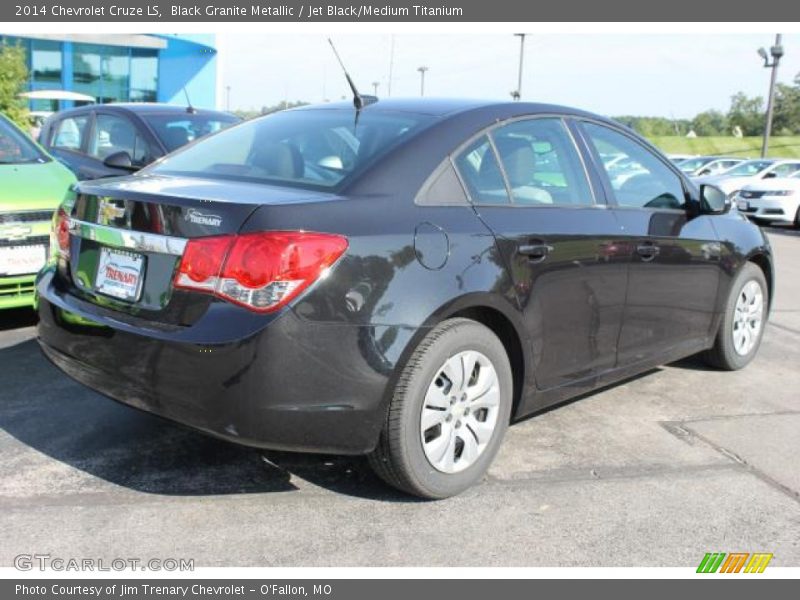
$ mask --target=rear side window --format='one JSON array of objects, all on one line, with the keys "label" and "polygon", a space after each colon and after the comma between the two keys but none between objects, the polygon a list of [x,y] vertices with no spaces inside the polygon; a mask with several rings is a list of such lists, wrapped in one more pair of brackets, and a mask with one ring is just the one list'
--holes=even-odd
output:
[{"label": "rear side window", "polygon": [[151,154],[147,144],[131,121],[124,117],[107,114],[98,114],[96,117],[94,131],[89,144],[88,152],[90,156],[102,160],[113,154],[121,152],[127,153],[133,165],[142,166],[150,161]]},{"label": "rear side window", "polygon": [[509,204],[509,198],[502,172],[493,149],[489,140],[486,136],[481,136],[463,151],[455,160],[456,166],[464,182],[472,202],[479,204]]},{"label": "rear side window", "polygon": [[507,178],[514,204],[536,206],[573,206],[593,204],[593,196],[577,149],[562,120],[558,118],[538,118],[527,120],[517,121],[492,131],[492,136]]},{"label": "rear side window", "polygon": [[601,164],[606,173],[618,205],[624,207],[682,209],[685,203],[683,186],[679,177],[656,155],[628,136],[607,127],[588,122],[582,124],[590,143],[601,158],[611,156],[622,157],[625,167],[618,169],[612,168],[609,160],[601,160]]},{"label": "rear side window", "polygon": [[83,116],[68,117],[61,120],[56,123],[52,136],[51,146],[58,149],[80,151],[83,146],[84,137],[87,133],[88,115],[81,115]]},{"label": "rear side window", "polygon": [[346,178],[364,168],[376,158],[408,139],[434,118],[425,115],[377,110],[369,107],[357,115],[353,109],[311,109],[284,111],[237,125],[181,150],[154,166],[153,172],[191,176],[241,180],[311,188],[334,188]]}]

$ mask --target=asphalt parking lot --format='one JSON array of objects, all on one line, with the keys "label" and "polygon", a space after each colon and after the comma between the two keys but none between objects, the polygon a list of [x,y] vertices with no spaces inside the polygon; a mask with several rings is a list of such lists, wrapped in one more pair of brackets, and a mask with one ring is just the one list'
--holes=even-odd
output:
[{"label": "asphalt parking lot", "polygon": [[273,453],[265,460],[258,452],[224,443],[106,400],[60,374],[39,354],[31,313],[0,314],[0,482],[0,566],[12,566],[15,554],[46,553],[62,557],[193,558],[198,566],[696,566],[706,552],[773,552],[773,566],[800,566],[800,311],[800,231],[773,227],[770,231],[778,268],[775,308],[758,357],[744,372],[712,372],[694,358],[670,365],[513,426],[486,482],[459,497],[441,502],[420,502],[390,491],[371,474],[364,460]]}]

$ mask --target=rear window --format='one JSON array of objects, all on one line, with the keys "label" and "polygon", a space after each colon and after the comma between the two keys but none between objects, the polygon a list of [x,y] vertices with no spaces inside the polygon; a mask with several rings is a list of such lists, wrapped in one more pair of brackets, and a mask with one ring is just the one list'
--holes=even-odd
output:
[{"label": "rear window", "polygon": [[47,159],[29,139],[15,127],[4,119],[0,117],[0,164],[16,164],[38,162],[45,162]]},{"label": "rear window", "polygon": [[241,124],[170,156],[150,169],[151,173],[243,180],[311,188],[333,188],[374,158],[408,138],[433,118],[423,115],[364,110],[356,122],[354,110],[311,109],[282,112]]},{"label": "rear window", "polygon": [[218,132],[240,121],[234,116],[217,114],[209,115],[196,113],[168,114],[139,114],[144,119],[164,145],[169,153],[189,143],[207,135]]}]

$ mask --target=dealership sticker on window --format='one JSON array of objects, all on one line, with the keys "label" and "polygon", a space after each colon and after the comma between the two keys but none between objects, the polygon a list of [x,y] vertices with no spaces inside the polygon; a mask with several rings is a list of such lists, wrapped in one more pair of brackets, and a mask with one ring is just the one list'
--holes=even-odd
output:
[{"label": "dealership sticker on window", "polygon": [[108,248],[101,248],[95,288],[99,293],[127,301],[136,301],[139,296],[142,281],[144,260],[142,255],[124,252]]},{"label": "dealership sticker on window", "polygon": [[23,245],[21,246],[0,247],[0,275],[8,276],[13,275],[18,275],[33,274],[38,272],[46,262],[46,249],[44,245]]}]

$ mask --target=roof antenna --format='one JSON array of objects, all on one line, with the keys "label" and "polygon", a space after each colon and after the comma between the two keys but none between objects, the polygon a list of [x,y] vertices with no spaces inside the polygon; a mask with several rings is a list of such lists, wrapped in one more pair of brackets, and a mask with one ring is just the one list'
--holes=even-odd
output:
[{"label": "roof antenna", "polygon": [[356,110],[360,111],[363,107],[378,101],[378,98],[374,96],[361,96],[354,83],[346,69],[331,39],[328,37],[328,41],[334,53],[336,58],[342,69],[346,78],[348,84],[353,94],[353,103]]},{"label": "roof antenna", "polygon": [[183,91],[186,98],[187,107],[186,112],[192,114],[197,113],[196,109],[192,106],[186,86],[183,86]]}]

